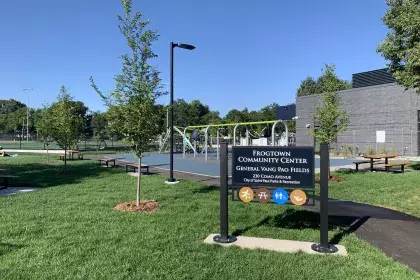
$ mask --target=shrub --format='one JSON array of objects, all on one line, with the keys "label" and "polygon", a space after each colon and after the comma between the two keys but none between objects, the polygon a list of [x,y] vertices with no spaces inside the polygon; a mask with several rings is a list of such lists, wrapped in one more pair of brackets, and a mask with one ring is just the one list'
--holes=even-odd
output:
[{"label": "shrub", "polygon": [[420,162],[417,162],[413,163],[410,165],[408,166],[414,170],[420,170]]},{"label": "shrub", "polygon": [[342,146],[341,149],[341,154],[343,157],[347,157],[348,156],[347,147],[346,146]]},{"label": "shrub", "polygon": [[379,149],[379,154],[386,154],[387,152],[385,147],[384,146]]},{"label": "shrub", "polygon": [[369,145],[365,147],[365,153],[363,154],[367,155],[371,155],[375,154],[375,151],[373,147]]}]

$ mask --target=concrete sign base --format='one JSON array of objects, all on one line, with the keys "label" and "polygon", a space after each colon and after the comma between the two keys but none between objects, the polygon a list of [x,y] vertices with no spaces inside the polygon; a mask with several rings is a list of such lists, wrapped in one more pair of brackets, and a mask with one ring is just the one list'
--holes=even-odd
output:
[{"label": "concrete sign base", "polygon": [[[237,246],[244,249],[260,249],[273,251],[287,253],[295,253],[302,252],[310,254],[326,255],[326,254],[319,253],[313,250],[312,250],[311,246],[315,243],[311,242],[296,241],[265,238],[250,237],[242,236],[236,237],[238,241],[231,243],[218,243],[213,241],[213,239],[216,234],[210,234],[204,241],[204,243],[209,244],[217,244],[221,246]],[[347,256],[347,252],[344,246],[340,245],[335,245],[339,250],[335,253],[330,253],[327,255]]]}]

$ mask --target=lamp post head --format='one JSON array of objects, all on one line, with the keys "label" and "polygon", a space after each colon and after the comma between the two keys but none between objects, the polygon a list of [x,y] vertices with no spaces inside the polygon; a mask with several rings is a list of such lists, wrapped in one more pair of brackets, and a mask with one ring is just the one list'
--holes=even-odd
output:
[{"label": "lamp post head", "polygon": [[175,47],[177,47],[189,50],[194,50],[195,48],[195,46],[187,44],[174,44]]}]

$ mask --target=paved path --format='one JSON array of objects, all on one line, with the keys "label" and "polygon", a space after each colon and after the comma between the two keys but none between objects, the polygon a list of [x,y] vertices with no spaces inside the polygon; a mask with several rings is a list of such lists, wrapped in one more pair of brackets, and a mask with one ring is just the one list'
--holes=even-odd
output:
[{"label": "paved path", "polygon": [[[396,211],[385,208],[347,201],[341,201],[330,199],[329,206],[329,214],[330,220],[348,227],[348,230],[342,234],[347,234],[353,232],[361,239],[366,241],[380,249],[388,256],[395,260],[407,265],[416,271],[420,273],[420,218],[415,217]],[[193,180],[210,186],[219,187],[219,178],[214,176],[207,176],[185,172],[174,172],[174,177],[180,179]],[[169,176],[169,172],[166,168],[150,166],[150,172],[159,174],[163,176]],[[307,207],[307,210],[319,212],[319,198],[315,198],[315,206]],[[98,159],[104,156],[96,155],[87,157],[93,159]],[[331,243],[339,242],[339,238],[335,240],[330,240]],[[118,165],[124,166],[124,162],[117,162]]]},{"label": "paved path", "polygon": [[0,189],[0,197],[3,196],[8,196],[16,194],[30,192],[35,191],[41,189],[39,188],[38,188],[20,187],[6,187],[8,188],[4,188]]}]

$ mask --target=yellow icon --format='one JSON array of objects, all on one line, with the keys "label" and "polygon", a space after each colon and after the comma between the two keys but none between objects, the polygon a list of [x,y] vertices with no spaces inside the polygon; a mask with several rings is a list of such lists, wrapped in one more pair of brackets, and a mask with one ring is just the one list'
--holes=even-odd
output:
[{"label": "yellow icon", "polygon": [[252,201],[254,197],[254,194],[252,189],[248,187],[244,187],[239,190],[239,197],[242,201],[247,203]]},{"label": "yellow icon", "polygon": [[306,203],[307,199],[306,193],[303,191],[298,189],[291,192],[289,197],[290,197],[291,202],[295,205],[300,206]]}]

